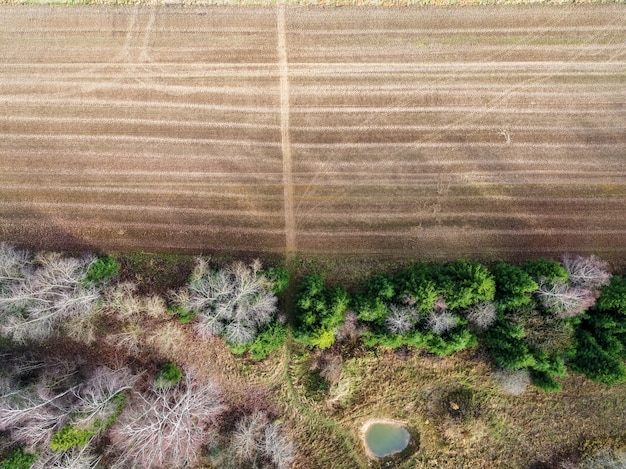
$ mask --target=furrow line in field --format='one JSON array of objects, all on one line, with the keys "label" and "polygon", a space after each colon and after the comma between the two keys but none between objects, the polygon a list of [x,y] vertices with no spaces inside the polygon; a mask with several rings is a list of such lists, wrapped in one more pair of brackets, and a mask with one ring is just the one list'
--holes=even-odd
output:
[{"label": "furrow line in field", "polygon": [[[113,229],[129,230],[132,229],[149,231],[153,230],[172,231],[179,231],[184,232],[189,231],[215,233],[239,233],[264,234],[278,236],[283,236],[285,231],[281,228],[272,229],[268,228],[238,227],[218,226],[213,226],[209,224],[197,224],[156,223],[144,223],[122,222],[111,221],[107,220],[104,227],[102,222],[98,222],[58,219],[58,217],[54,217],[53,222],[60,222],[67,227],[79,227],[100,229],[100,231],[110,231],[111,227]],[[33,219],[32,224],[41,223],[41,214],[38,219]]]},{"label": "furrow line in field", "polygon": [[[599,30],[597,26],[556,26],[552,26],[504,28],[500,27],[486,28],[479,27],[473,28],[441,28],[437,27],[423,28],[372,28],[367,30],[367,34],[374,35],[411,35],[420,34],[463,35],[475,33],[484,34],[508,35],[516,33],[522,34],[531,33],[541,33],[586,32],[595,33]],[[155,33],[168,34],[192,34],[196,33],[207,34],[219,33],[238,34],[265,33],[269,36],[275,34],[273,27],[263,28],[256,28],[252,26],[248,28],[217,26],[210,25],[205,28],[184,27],[179,29],[155,27],[151,30]],[[331,29],[318,30],[311,27],[307,29],[292,29],[288,27],[285,30],[287,34],[296,36],[301,35],[364,35],[364,29],[344,28],[335,30]],[[111,34],[117,32],[122,33],[124,29],[109,29],[83,28],[79,26],[75,28],[37,26],[37,32],[48,33],[62,33],[79,34],[90,33]],[[626,26],[607,24],[602,26],[603,31],[626,31]],[[0,33],[25,35],[23,31],[17,31],[13,28],[0,28]]]},{"label": "furrow line in field", "polygon": [[74,140],[85,141],[101,141],[116,142],[127,141],[147,143],[153,142],[162,143],[193,144],[224,144],[232,146],[254,146],[273,147],[280,148],[281,142],[273,142],[253,140],[220,139],[198,138],[193,139],[185,138],[129,135],[99,135],[77,134],[26,134],[4,133],[0,132],[0,139],[45,140],[65,140],[70,141]]},{"label": "furrow line in field", "polygon": [[[509,114],[513,113],[526,114],[551,114],[556,115],[560,114],[573,115],[606,115],[607,111],[603,109],[580,109],[570,108],[562,109],[534,107],[523,108],[519,108],[506,103],[506,107],[468,106],[393,106],[386,107],[350,106],[322,106],[318,107],[306,106],[292,106],[291,112],[299,114],[355,114],[380,113],[384,114],[397,113],[430,113],[447,112],[470,113],[493,114]],[[626,111],[626,105],[622,106],[617,106],[621,112]],[[569,102],[569,106],[576,105],[576,102]]]},{"label": "furrow line in field", "polygon": [[[497,132],[502,130],[502,126],[490,125],[477,125],[473,124],[459,125],[455,124],[447,125],[363,125],[358,124],[354,125],[302,126],[291,126],[292,130],[316,132],[382,131],[440,131],[444,130],[457,131],[467,130],[468,131],[492,131]],[[576,131],[587,132],[599,130],[603,132],[626,132],[626,127],[622,126],[616,127],[603,127],[600,129],[595,129],[588,126],[583,127],[579,126],[556,126],[549,129],[550,133],[556,133],[560,131]],[[507,131],[537,131],[546,132],[546,126],[518,125],[506,125]]]},{"label": "furrow line in field", "polygon": [[[594,33],[598,32],[598,26],[543,26],[539,27],[499,28],[498,27],[490,28],[396,28],[392,29],[386,28],[373,28],[366,31],[368,35],[419,35],[418,37],[431,34],[446,35],[456,35],[479,34],[502,35],[537,33],[589,32]],[[306,36],[318,35],[320,36],[327,35],[331,36],[344,35],[349,35],[364,36],[364,29],[350,29],[350,28],[334,30],[330,29],[318,30],[311,28],[302,29],[288,29],[287,33],[295,36],[299,35]],[[602,26],[602,31],[622,31],[626,32],[626,26],[619,24],[613,25],[607,24]]]},{"label": "furrow line in field", "polygon": [[434,72],[446,72],[455,73],[462,72],[485,73],[493,75],[495,70],[499,74],[510,72],[537,73],[551,73],[558,72],[562,74],[585,73],[605,73],[609,71],[622,72],[626,71],[626,66],[625,62],[541,61],[507,61],[505,62],[447,62],[443,63],[423,62],[299,62],[290,62],[290,76],[298,76],[333,75],[345,73],[357,74],[406,73],[413,73],[422,74]]},{"label": "furrow line in field", "polygon": [[[372,231],[339,229],[328,230],[302,229],[298,230],[299,235],[317,237],[321,239],[331,239],[335,237],[347,236],[364,237],[403,237],[407,235],[412,235],[423,238],[436,238],[444,236],[448,233],[457,236],[459,235],[459,226],[448,227],[442,226],[427,228],[421,228],[416,232],[415,227],[411,227],[404,230],[395,229],[391,231],[387,230]],[[624,230],[613,230],[597,229],[593,230],[583,229],[556,229],[548,228],[504,229],[484,229],[472,228],[471,232],[465,234],[465,236],[498,235],[515,236],[544,235],[578,235],[587,236],[610,235],[617,235],[624,236]]]},{"label": "furrow line in field", "polygon": [[93,117],[87,118],[75,117],[43,116],[16,116],[6,115],[0,117],[0,122],[34,122],[38,123],[55,122],[77,124],[117,124],[136,125],[159,126],[157,125],[202,128],[222,128],[226,129],[235,128],[244,128],[274,130],[280,129],[279,125],[227,122],[188,121],[174,120],[140,119],[118,118],[105,118]]},{"label": "furrow line in field", "polygon": [[[157,91],[173,95],[217,94],[234,95],[248,95],[252,97],[278,92],[278,87],[274,86],[227,86],[229,85],[211,87],[205,86],[187,86],[168,84],[162,84],[150,82],[136,83],[126,83],[111,81],[120,77],[112,73],[104,75],[109,81],[96,81],[95,76],[85,77],[85,81],[78,81],[74,78],[68,78],[62,74],[51,76],[55,79],[51,84],[57,89],[64,87],[68,87],[82,93],[103,90],[108,90],[112,93],[118,90],[126,92],[130,90],[138,90]],[[22,88],[29,87],[40,90],[46,84],[46,80],[42,77],[37,80],[31,80],[22,76],[11,79],[4,77],[0,87]]]},{"label": "furrow line in field", "polygon": [[[570,220],[575,221],[596,221],[601,220],[607,216],[590,210],[590,213],[580,214],[574,213],[565,215],[521,212],[501,211],[477,212],[445,212],[445,211],[434,213],[432,211],[420,210],[401,212],[375,212],[360,213],[355,210],[347,216],[344,211],[338,212],[308,213],[306,217],[307,221],[315,220],[316,221],[324,220],[328,222],[336,220],[340,223],[366,221],[392,222],[400,220],[416,220],[439,219],[443,220],[456,218],[471,219],[495,219],[516,220],[523,219],[536,221],[559,220],[566,221]],[[616,223],[626,225],[626,222],[619,221]]]},{"label": "furrow line in field", "polygon": [[[134,170],[122,171],[111,169],[64,169],[36,168],[26,168],[21,171],[15,171],[9,168],[4,169],[0,177],[4,175],[20,175],[43,176],[82,176],[99,177],[106,176],[113,177],[134,176],[141,177],[145,183],[146,178],[152,178],[160,183],[161,179],[166,178],[180,178],[187,181],[191,178],[217,178],[224,177],[243,178],[254,177],[263,178],[269,183],[280,183],[282,179],[282,172],[212,172],[210,168],[205,171],[146,171]],[[273,182],[267,180],[273,177],[277,180]]]},{"label": "furrow line in field", "polygon": [[[452,95],[465,94],[495,96],[501,96],[504,89],[507,97],[517,96],[558,97],[566,97],[571,99],[573,92],[577,97],[608,98],[625,95],[623,87],[611,85],[612,90],[604,90],[599,86],[593,91],[588,91],[590,86],[586,84],[573,86],[567,91],[545,91],[546,86],[542,86],[541,90],[524,87],[524,90],[511,90],[511,85],[496,85],[492,87],[488,85],[466,86],[455,85],[431,84],[417,81],[415,85],[399,85],[391,87],[374,87],[354,85],[349,88],[337,85],[321,85],[317,86],[303,85],[296,85],[292,87],[292,95],[301,97],[334,96],[340,97],[347,96],[378,95],[397,95],[402,96],[425,93],[436,93],[440,95]],[[568,89],[567,85],[559,88]]]},{"label": "furrow line in field", "polygon": [[[236,215],[240,217],[250,216],[251,217],[281,217],[281,215],[270,211],[238,210],[237,211],[231,210],[205,209],[189,207],[154,205],[111,204],[95,203],[79,203],[57,202],[36,202],[32,201],[12,202],[0,201],[0,207],[17,208],[24,208],[43,209],[47,210],[54,209],[64,209],[97,211],[144,212],[166,212],[190,214],[213,215]],[[168,194],[163,193],[164,196]]]},{"label": "furrow line in field", "polygon": [[100,106],[108,108],[112,106],[123,107],[143,108],[147,107],[154,108],[176,108],[194,110],[219,111],[230,111],[241,112],[243,116],[247,113],[275,113],[279,110],[277,106],[243,106],[193,103],[166,101],[150,101],[107,99],[85,98],[54,98],[47,95],[37,96],[12,96],[0,95],[0,103],[17,103],[47,105],[58,105],[65,106],[69,104],[73,105],[92,106]]},{"label": "furrow line in field", "polygon": [[616,146],[626,146],[626,143],[546,143],[517,142],[507,143],[506,141],[498,142],[472,142],[469,144],[466,142],[453,143],[447,142],[426,142],[415,141],[411,142],[383,142],[361,143],[338,142],[336,143],[301,143],[295,142],[291,144],[293,148],[345,149],[358,149],[379,148],[383,147],[392,148],[415,148],[428,147],[445,148],[466,147],[469,145],[474,148],[504,148],[509,147],[532,148],[542,147],[543,148],[613,148]]}]

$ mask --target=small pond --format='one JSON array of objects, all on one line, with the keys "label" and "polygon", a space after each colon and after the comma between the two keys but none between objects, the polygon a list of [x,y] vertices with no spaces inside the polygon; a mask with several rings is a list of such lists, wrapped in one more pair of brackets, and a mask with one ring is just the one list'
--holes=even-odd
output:
[{"label": "small pond", "polygon": [[408,446],[411,438],[409,431],[401,425],[394,422],[377,421],[366,424],[363,435],[366,447],[372,455],[378,458],[383,458],[402,451]]}]

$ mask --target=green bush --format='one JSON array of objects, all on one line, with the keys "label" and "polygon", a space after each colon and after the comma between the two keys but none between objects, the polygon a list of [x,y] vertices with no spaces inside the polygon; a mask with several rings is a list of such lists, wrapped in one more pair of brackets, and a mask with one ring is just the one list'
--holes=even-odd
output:
[{"label": "green bush", "polygon": [[259,272],[263,275],[272,283],[272,292],[276,294],[280,293],[287,289],[289,285],[290,279],[289,273],[286,268],[282,267],[275,267]]},{"label": "green bush", "polygon": [[60,452],[66,451],[74,447],[84,447],[96,433],[95,431],[86,429],[79,429],[67,424],[53,435],[49,448],[53,451]]},{"label": "green bush", "polygon": [[501,315],[499,315],[494,324],[487,332],[484,339],[486,347],[495,363],[502,368],[512,370],[526,368],[535,364],[535,359],[531,353],[524,339],[525,335],[524,331],[520,324],[514,323]]},{"label": "green bush", "polygon": [[424,334],[420,339],[427,350],[440,356],[445,356],[474,346],[478,343],[476,338],[466,327],[460,327],[442,335],[438,335],[431,332],[430,331]]},{"label": "green bush", "polygon": [[531,381],[533,385],[540,389],[544,391],[551,392],[560,392],[562,388],[559,382],[554,379],[549,373],[543,371],[539,371],[532,369],[530,371]]},{"label": "green bush", "polygon": [[183,376],[183,371],[175,364],[171,362],[166,362],[160,367],[158,372],[155,378],[155,387],[159,389],[166,389],[174,386],[179,383]]},{"label": "green bush", "polygon": [[573,357],[569,364],[570,368],[575,371],[583,374],[591,380],[607,384],[616,384],[626,381],[626,367],[621,359],[611,354],[602,348],[591,332],[580,327],[576,332],[575,339],[575,352]]},{"label": "green bush", "polygon": [[495,265],[491,270],[495,278],[496,286],[496,291],[495,298],[501,311],[528,305],[532,302],[530,295],[540,287],[525,270],[507,263],[502,262]]},{"label": "green bush", "polygon": [[169,306],[167,309],[168,312],[173,315],[176,315],[180,324],[189,324],[197,315],[192,312],[187,310],[183,307],[179,305]]},{"label": "green bush", "polygon": [[459,260],[437,266],[435,270],[437,288],[443,295],[449,309],[466,308],[476,303],[484,301],[493,301],[496,289],[494,277],[485,266],[479,263]]},{"label": "green bush", "polygon": [[330,289],[326,287],[322,278],[318,275],[310,275],[301,282],[296,301],[296,320],[295,339],[305,344],[322,348],[329,348],[334,342],[336,333],[344,318],[345,313],[350,303],[349,295],[345,289],[341,288]]},{"label": "green bush", "polygon": [[97,285],[103,283],[118,274],[119,266],[116,260],[109,255],[100,257],[90,264],[83,283],[90,285]]},{"label": "green bush", "polygon": [[379,325],[382,325],[389,312],[387,305],[379,298],[369,298],[364,295],[357,295],[355,302],[355,309],[359,319],[363,321],[375,323]]},{"label": "green bush", "polygon": [[557,282],[565,283],[568,281],[569,275],[563,266],[559,262],[548,259],[535,259],[524,262],[520,267],[537,282],[541,282],[544,278],[550,284]]},{"label": "green bush", "polygon": [[597,309],[601,311],[615,311],[626,316],[626,277],[617,275],[612,277],[608,286],[602,288],[600,297],[598,299],[596,305]]},{"label": "green bush", "polygon": [[287,330],[286,325],[277,321],[273,321],[264,328],[257,336],[253,342],[249,344],[237,345],[229,344],[229,345],[234,354],[241,354],[249,351],[253,359],[257,360],[261,360],[267,357],[270,353],[279,348],[284,344],[287,337]]},{"label": "green bush", "polygon": [[23,448],[17,448],[8,453],[5,458],[0,465],[0,469],[30,469],[34,463],[37,458],[36,454],[26,453]]},{"label": "green bush", "polygon": [[409,297],[415,304],[415,308],[422,314],[428,313],[433,307],[438,295],[434,277],[434,267],[424,263],[419,263],[404,270],[398,277],[396,282],[399,295]]},{"label": "green bush", "polygon": [[393,279],[389,276],[385,274],[378,274],[369,279],[363,293],[356,296],[354,304],[359,319],[369,322],[373,322],[379,325],[382,325],[389,312],[387,305],[395,297],[395,289]]}]

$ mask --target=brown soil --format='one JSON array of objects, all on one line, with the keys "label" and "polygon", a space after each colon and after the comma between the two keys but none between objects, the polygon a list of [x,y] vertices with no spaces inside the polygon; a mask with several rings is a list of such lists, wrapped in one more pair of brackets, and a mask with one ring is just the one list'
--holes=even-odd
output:
[{"label": "brown soil", "polygon": [[3,7],[0,26],[0,238],[34,247],[185,252],[236,251],[277,252],[294,249],[305,255],[355,256],[435,259],[465,257],[520,259],[528,256],[594,252],[619,264],[626,255],[626,159],[626,61],[626,12],[619,4],[449,9],[325,9],[290,8],[282,9],[219,7]]}]

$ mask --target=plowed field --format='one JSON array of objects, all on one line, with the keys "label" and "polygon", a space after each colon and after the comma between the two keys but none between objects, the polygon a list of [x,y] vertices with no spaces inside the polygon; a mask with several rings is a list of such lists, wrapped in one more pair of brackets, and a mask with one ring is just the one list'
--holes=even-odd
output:
[{"label": "plowed field", "polygon": [[615,261],[626,259],[626,9],[620,5],[574,5],[566,6],[434,8],[347,8],[343,9],[200,7],[81,7],[3,6],[0,17],[0,238],[34,246],[117,250],[298,252],[312,254],[431,258],[471,257],[512,259],[569,252],[594,252]]}]

